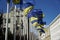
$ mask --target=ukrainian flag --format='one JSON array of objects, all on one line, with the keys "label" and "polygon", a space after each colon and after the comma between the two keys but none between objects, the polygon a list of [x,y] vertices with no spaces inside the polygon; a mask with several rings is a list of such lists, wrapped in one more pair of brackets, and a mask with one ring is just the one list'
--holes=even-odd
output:
[{"label": "ukrainian flag", "polygon": [[32,6],[30,6],[26,8],[23,10],[24,15],[26,16],[34,7]]},{"label": "ukrainian flag", "polygon": [[41,10],[37,10],[38,19],[39,18],[44,18],[44,15],[42,11]]},{"label": "ukrainian flag", "polygon": [[29,14],[30,22],[31,22],[33,26],[37,27],[41,27],[45,25],[44,24],[42,18],[39,16],[43,13],[42,12],[41,10],[34,10]]},{"label": "ukrainian flag", "polygon": [[41,19],[45,16],[44,15],[42,11],[38,9],[34,9],[33,11],[32,9],[31,15],[34,15],[32,16],[39,18],[37,19]]},{"label": "ukrainian flag", "polygon": [[31,22],[35,20],[37,20],[39,19],[35,17],[31,17],[30,20]]},{"label": "ukrainian flag", "polygon": [[36,29],[41,33],[45,33],[45,30],[41,28],[40,29]]},{"label": "ukrainian flag", "polygon": [[25,16],[34,8],[34,5],[33,4],[28,2],[27,4],[26,2],[23,8],[23,12]]},{"label": "ukrainian flag", "polygon": [[39,27],[37,29],[40,33],[44,33],[48,31],[47,28],[43,28]]},{"label": "ukrainian flag", "polygon": [[32,14],[29,18],[29,19],[33,26],[37,26],[38,24],[38,18],[34,17],[33,16]]},{"label": "ukrainian flag", "polygon": [[37,29],[42,28],[43,28],[44,25],[38,24],[40,25],[36,26]]}]

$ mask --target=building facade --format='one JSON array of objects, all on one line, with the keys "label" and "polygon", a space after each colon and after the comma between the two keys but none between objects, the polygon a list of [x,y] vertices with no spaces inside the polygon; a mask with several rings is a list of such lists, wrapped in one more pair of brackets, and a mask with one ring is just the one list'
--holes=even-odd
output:
[{"label": "building facade", "polygon": [[[22,11],[21,11],[18,9],[16,9],[16,15],[13,9],[8,15],[8,17],[7,16],[7,14],[5,12],[3,15],[3,28],[6,28],[6,22],[7,18],[8,18],[8,28],[10,28],[11,33],[13,34],[13,31],[15,27],[13,26],[16,26],[16,34],[22,33],[20,34],[22,35],[27,34],[28,30],[27,27],[28,29],[28,22],[26,17],[23,17],[23,15]],[[16,17],[14,17],[15,14]],[[17,20],[14,20],[15,19]],[[16,23],[15,24],[15,22],[16,22]]]},{"label": "building facade", "polygon": [[[20,40],[23,40],[25,35],[26,36],[25,38],[26,38],[26,40],[28,39],[28,20],[27,17],[23,17],[23,14],[22,11],[18,10],[16,11],[16,15],[13,9],[11,12],[8,14],[8,27],[13,35],[14,34],[14,29],[16,27],[16,35],[19,35],[20,36]],[[29,40],[36,40],[37,38],[35,34],[29,31]],[[6,28],[6,20],[7,20],[7,14],[5,13],[3,14],[3,28]],[[15,18],[17,19],[15,21],[16,21],[16,23],[14,21]],[[13,16],[15,15],[16,17]],[[21,37],[23,37],[22,39]],[[31,28],[29,27],[29,28]],[[29,25],[30,26],[30,25]],[[30,30],[30,29],[29,29]],[[27,35],[27,36],[26,35]]]},{"label": "building facade", "polygon": [[49,24],[50,30],[51,40],[60,40],[60,13],[50,24],[50,26]]}]

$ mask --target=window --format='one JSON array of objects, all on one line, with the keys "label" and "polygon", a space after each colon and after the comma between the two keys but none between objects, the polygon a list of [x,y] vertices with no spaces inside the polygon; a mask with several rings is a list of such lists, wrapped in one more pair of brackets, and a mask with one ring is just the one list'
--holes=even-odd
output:
[{"label": "window", "polygon": [[10,23],[10,17],[8,20],[8,23]]},{"label": "window", "polygon": [[[10,23],[10,17],[8,20],[8,23]],[[6,24],[6,20],[5,18],[5,22]]]}]

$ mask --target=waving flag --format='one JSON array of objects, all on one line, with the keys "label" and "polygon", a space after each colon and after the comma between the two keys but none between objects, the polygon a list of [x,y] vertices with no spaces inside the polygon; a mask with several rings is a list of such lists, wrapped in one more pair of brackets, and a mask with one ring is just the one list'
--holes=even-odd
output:
[{"label": "waving flag", "polygon": [[34,27],[38,28],[36,29],[40,32],[40,36],[42,33],[45,33],[45,30],[43,26],[45,26],[43,25],[47,23],[45,22],[43,22],[43,12],[40,10],[34,10],[30,12],[27,16],[30,20],[30,21]]},{"label": "waving flag", "polygon": [[25,16],[26,15],[34,8],[34,5],[32,3],[28,2],[29,3],[25,3],[23,8],[23,12]]},{"label": "waving flag", "polygon": [[42,29],[40,29],[40,32],[44,33],[46,32]]},{"label": "waving flag", "polygon": [[[33,26],[37,27],[40,27],[44,26],[43,18],[42,14],[44,13],[40,10],[35,10],[37,9],[33,10],[30,14],[29,12],[28,17],[30,18],[30,22],[31,22]],[[39,25],[40,25],[41,26],[39,26]]]},{"label": "waving flag", "polygon": [[27,15],[33,8],[33,6],[30,6],[26,8],[23,10],[24,15]]}]

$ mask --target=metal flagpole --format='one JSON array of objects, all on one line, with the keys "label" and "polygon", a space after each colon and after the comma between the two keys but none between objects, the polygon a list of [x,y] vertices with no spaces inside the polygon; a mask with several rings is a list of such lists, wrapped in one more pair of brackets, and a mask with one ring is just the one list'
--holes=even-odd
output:
[{"label": "metal flagpole", "polygon": [[20,27],[19,31],[20,30],[19,34],[20,32],[19,36],[20,34],[20,39],[18,40],[21,40],[21,19],[22,21],[21,16],[21,9],[20,11],[20,15],[19,13],[20,17],[19,16],[20,20],[20,24],[19,22]]},{"label": "metal flagpole", "polygon": [[[28,23],[27,25],[27,40],[28,40]],[[28,17],[27,19],[27,24],[28,22]]]},{"label": "metal flagpole", "polygon": [[[22,30],[22,33],[23,33],[23,40],[25,40],[25,37],[24,37],[25,36],[25,23],[27,23],[25,22],[25,17],[23,13],[23,17],[22,20],[23,20],[23,27],[24,27]],[[25,23],[24,23],[25,22]]]},{"label": "metal flagpole", "polygon": [[9,3],[7,3],[7,11],[6,22],[6,29],[5,36],[5,40],[9,40],[7,39],[8,37],[8,15]]},{"label": "metal flagpole", "polygon": [[29,18],[28,20],[28,40],[29,40]]},{"label": "metal flagpole", "polygon": [[13,30],[14,36],[14,40],[16,40],[16,6],[15,4],[14,15],[14,21]]},{"label": "metal flagpole", "polygon": [[[23,28],[22,27],[24,26],[21,26],[22,25],[24,24],[22,23],[23,21],[22,17],[23,18],[22,16],[21,18],[22,14],[23,11],[22,10],[23,0],[20,0],[20,29],[20,33],[21,31],[20,36],[20,40],[22,40],[23,33]],[[21,29],[21,28],[22,28],[22,29]]]}]

